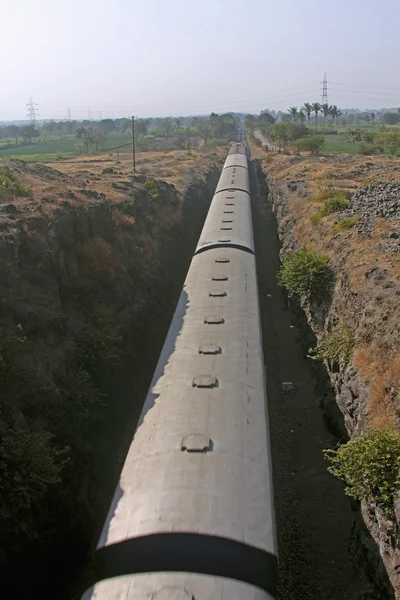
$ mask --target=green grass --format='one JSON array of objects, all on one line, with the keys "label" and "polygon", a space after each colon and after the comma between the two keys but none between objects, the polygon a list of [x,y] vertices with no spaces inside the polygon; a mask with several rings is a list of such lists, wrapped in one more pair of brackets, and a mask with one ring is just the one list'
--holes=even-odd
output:
[{"label": "green grass", "polygon": [[[42,138],[30,145],[1,149],[7,142],[0,141],[0,158],[19,158],[31,162],[43,162],[56,160],[58,156],[68,157],[78,153],[80,147],[84,150],[82,141],[74,136],[69,136],[61,139],[51,135],[51,139],[47,138],[45,143]],[[129,143],[129,138],[117,134],[111,135],[107,135],[99,150],[107,150],[123,144]],[[90,152],[94,152],[94,146],[89,149]]]},{"label": "green grass", "polygon": [[356,225],[359,222],[360,218],[359,216],[348,216],[350,217],[345,217],[339,220],[337,224],[332,229],[333,233],[339,233],[342,231],[350,229]]},{"label": "green grass", "polygon": [[324,153],[344,153],[353,154],[358,152],[360,144],[359,143],[351,142],[346,141],[345,136],[340,134],[339,139],[339,143],[336,135],[329,135],[325,136],[326,141],[322,151]]}]

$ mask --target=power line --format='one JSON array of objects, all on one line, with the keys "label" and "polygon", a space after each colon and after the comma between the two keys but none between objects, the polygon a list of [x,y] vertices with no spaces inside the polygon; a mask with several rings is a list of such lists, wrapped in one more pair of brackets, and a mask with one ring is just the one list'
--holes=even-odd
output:
[{"label": "power line", "polygon": [[374,86],[359,84],[355,84],[340,82],[329,82],[332,84],[337,85],[341,85],[351,87],[362,87],[371,89],[382,90],[387,90],[400,91],[400,88],[396,88],[380,86]]}]

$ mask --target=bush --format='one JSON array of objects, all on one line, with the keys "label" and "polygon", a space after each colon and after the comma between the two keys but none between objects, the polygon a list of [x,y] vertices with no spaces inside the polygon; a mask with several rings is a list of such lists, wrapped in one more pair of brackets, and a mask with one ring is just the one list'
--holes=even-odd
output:
[{"label": "bush", "polygon": [[354,341],[354,333],[351,328],[344,324],[340,324],[335,327],[330,335],[324,340],[318,343],[316,347],[310,350],[309,358],[316,360],[320,360],[333,371],[335,364],[339,367],[341,372],[350,363]]},{"label": "bush", "polygon": [[361,143],[359,146],[358,150],[359,154],[366,155],[374,155],[383,152],[383,150],[379,145],[375,145],[370,143]]},{"label": "bush", "polygon": [[311,151],[313,155],[318,155],[325,143],[325,137],[321,135],[309,135],[304,137],[297,142],[297,146],[298,150],[306,150]]},{"label": "bush", "polygon": [[345,493],[350,497],[360,500],[374,500],[386,512],[392,512],[394,495],[400,482],[399,476],[400,458],[400,433],[392,430],[376,429],[359,438],[346,443],[336,450],[325,450],[324,454],[331,463],[328,471],[346,483]]},{"label": "bush", "polygon": [[342,211],[347,209],[350,205],[349,201],[346,199],[344,195],[335,195],[326,200],[323,205],[311,218],[311,223],[314,225],[318,223],[322,218],[328,215],[333,213]]},{"label": "bush", "polygon": [[338,233],[344,230],[345,230],[349,229],[353,227],[359,222],[360,218],[360,217],[356,216],[353,216],[349,217],[345,217],[339,220],[339,222],[334,226],[332,230],[334,233]]},{"label": "bush", "polygon": [[154,200],[158,199],[159,195],[158,186],[157,188],[157,183],[154,179],[150,179],[144,183],[144,186],[148,192],[151,198]]},{"label": "bush", "polygon": [[12,173],[8,167],[0,167],[0,199],[4,198],[8,199],[12,199],[16,197],[30,196],[30,190],[18,182],[16,176]]},{"label": "bush", "polygon": [[305,247],[287,254],[283,259],[281,268],[278,277],[279,283],[287,289],[290,294],[296,294],[304,296],[310,299],[320,299],[330,291],[333,279],[331,270],[329,267],[329,257],[312,251],[308,251]]},{"label": "bush", "polygon": [[43,500],[49,487],[55,486],[61,482],[60,475],[65,462],[62,458],[65,452],[54,449],[49,442],[53,438],[49,432],[37,432],[24,429],[20,430],[10,429],[2,438],[0,446],[0,500],[2,509],[0,514],[1,536],[10,535],[18,538],[21,534],[31,539],[37,536],[35,527],[36,519],[35,512],[41,510]]}]

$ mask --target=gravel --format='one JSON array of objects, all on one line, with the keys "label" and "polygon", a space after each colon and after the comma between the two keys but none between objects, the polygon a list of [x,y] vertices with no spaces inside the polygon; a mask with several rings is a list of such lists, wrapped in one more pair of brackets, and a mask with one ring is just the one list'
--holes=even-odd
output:
[{"label": "gravel", "polygon": [[[340,213],[340,218],[347,216],[358,216],[360,219],[356,227],[360,234],[367,237],[372,237],[374,230],[374,221],[378,218],[384,218],[392,220],[400,221],[400,183],[382,183],[374,185],[366,186],[356,191],[350,199],[351,206],[347,210]],[[400,253],[400,222],[399,226],[395,225],[392,232],[382,234],[382,240],[381,249],[392,254]]]}]

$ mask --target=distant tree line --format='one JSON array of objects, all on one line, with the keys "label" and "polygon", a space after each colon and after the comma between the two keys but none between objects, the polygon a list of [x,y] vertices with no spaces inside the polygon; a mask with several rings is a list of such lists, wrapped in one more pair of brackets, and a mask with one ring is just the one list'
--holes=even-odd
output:
[{"label": "distant tree line", "polygon": [[[9,124],[0,127],[0,139],[8,140],[8,144],[1,146],[4,148],[31,144],[39,141],[45,142],[49,139],[63,139],[73,136],[82,142],[87,153],[93,147],[97,152],[101,147],[107,135],[126,137],[128,142],[132,135],[132,122],[130,118],[112,119],[108,118],[98,121],[87,120],[79,121],[75,120],[59,121],[52,120],[45,122],[25,125]],[[199,137],[205,147],[209,141],[227,140],[236,138],[237,128],[235,115],[228,113],[220,115],[212,112],[210,116],[152,118],[144,119],[135,119],[135,135],[137,142],[145,148],[146,144],[157,138],[176,138],[178,145],[185,146],[188,134],[193,137]]]}]

